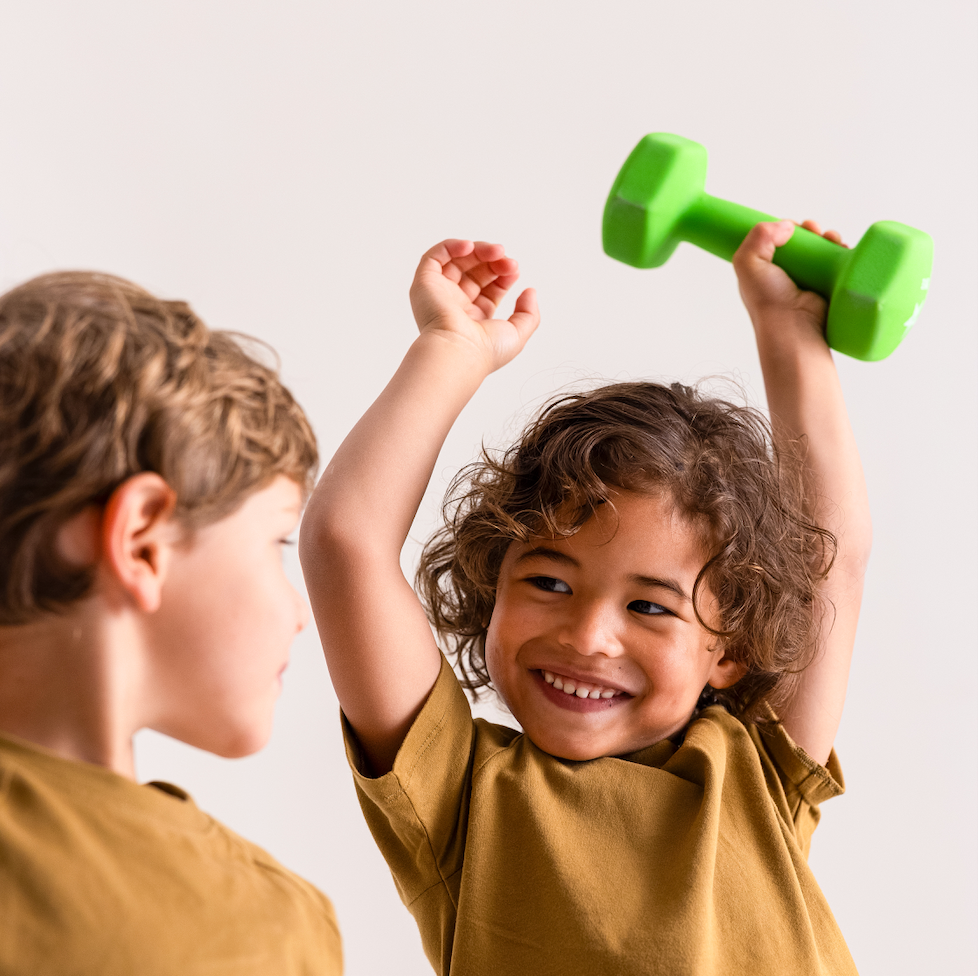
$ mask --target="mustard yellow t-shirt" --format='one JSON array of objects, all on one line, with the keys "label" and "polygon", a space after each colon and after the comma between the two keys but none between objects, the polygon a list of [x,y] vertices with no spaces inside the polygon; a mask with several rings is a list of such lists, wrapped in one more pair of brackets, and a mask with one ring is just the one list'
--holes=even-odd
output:
[{"label": "mustard yellow t-shirt", "polygon": [[438,973],[459,976],[741,976],[845,976],[856,972],[849,951],[805,859],[821,800],[842,793],[842,779],[834,755],[824,769],[793,744],[780,726],[746,726],[719,707],[707,708],[690,726],[681,746],[665,741],[628,757],[577,762],[555,759],[512,729],[472,719],[468,703],[450,667],[444,660],[437,683],[400,749],[392,771],[379,778],[368,778],[353,731],[346,725],[348,752],[365,818],[390,867],[402,899],[417,921],[427,956]]},{"label": "mustard yellow t-shirt", "polygon": [[324,895],[263,852],[202,812],[184,792],[166,784],[139,785],[104,768],[68,760],[12,737],[0,736],[0,976],[267,976],[338,976],[342,971],[341,943],[332,905]]}]

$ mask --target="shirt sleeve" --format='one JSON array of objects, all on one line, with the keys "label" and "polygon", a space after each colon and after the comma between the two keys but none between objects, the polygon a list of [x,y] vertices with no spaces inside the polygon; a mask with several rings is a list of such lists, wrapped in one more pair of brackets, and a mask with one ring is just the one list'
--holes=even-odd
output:
[{"label": "shirt sleeve", "polygon": [[402,900],[409,908],[430,889],[443,887],[456,902],[463,854],[472,768],[474,733],[470,707],[448,662],[443,657],[438,679],[398,751],[392,770],[379,778],[370,777],[355,733],[343,715],[343,734],[360,804],[373,837],[390,866]]},{"label": "shirt sleeve", "polygon": [[843,775],[836,752],[832,750],[825,766],[818,763],[800,746],[795,743],[771,711],[769,720],[751,728],[751,735],[763,757],[767,759],[778,779],[787,805],[787,814],[793,824],[796,837],[806,857],[809,853],[812,835],[820,819],[820,804],[826,800],[844,793],[845,787]]}]

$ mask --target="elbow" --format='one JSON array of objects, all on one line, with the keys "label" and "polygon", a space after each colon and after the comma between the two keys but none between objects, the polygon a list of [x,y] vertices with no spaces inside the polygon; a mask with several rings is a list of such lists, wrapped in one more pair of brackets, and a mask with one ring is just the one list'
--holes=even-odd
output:
[{"label": "elbow", "polygon": [[347,564],[352,553],[356,551],[355,539],[356,533],[351,520],[343,518],[342,513],[314,495],[304,513],[300,528],[298,543],[298,553],[304,576],[320,578],[330,570]]},{"label": "elbow", "polygon": [[870,560],[873,538],[871,519],[868,516],[857,525],[850,526],[843,536],[839,538],[835,566],[844,568],[850,577],[861,579],[865,576]]},{"label": "elbow", "polygon": [[298,554],[306,582],[333,586],[347,582],[365,572],[378,572],[390,565],[399,568],[400,545],[384,528],[383,519],[368,511],[356,501],[352,504],[344,504],[344,499],[314,494],[302,519],[298,542]]}]

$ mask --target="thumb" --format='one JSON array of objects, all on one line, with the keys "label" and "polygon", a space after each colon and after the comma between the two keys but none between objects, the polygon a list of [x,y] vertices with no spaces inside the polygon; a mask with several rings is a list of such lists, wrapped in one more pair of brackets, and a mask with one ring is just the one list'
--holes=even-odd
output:
[{"label": "thumb", "polygon": [[761,222],[754,226],[743,240],[734,257],[734,263],[746,264],[758,260],[770,263],[777,248],[787,243],[793,235],[796,225],[790,219],[771,222]]},{"label": "thumb", "polygon": [[517,297],[513,313],[509,318],[509,322],[516,328],[524,342],[529,338],[539,325],[540,317],[535,288],[527,288]]}]

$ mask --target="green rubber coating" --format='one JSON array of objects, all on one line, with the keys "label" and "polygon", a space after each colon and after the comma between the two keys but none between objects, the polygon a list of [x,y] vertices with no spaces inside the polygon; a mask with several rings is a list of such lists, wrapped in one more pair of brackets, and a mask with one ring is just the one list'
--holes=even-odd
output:
[{"label": "green rubber coating", "polygon": [[[872,225],[852,250],[798,227],[789,241],[775,252],[774,263],[783,268],[801,288],[819,293],[830,302],[825,334],[831,347],[860,360],[879,360],[891,354],[915,321],[928,292],[934,244],[928,234],[903,224],[884,220]],[[681,241],[686,241],[729,261],[753,225],[776,217],[704,193],[708,157],[702,145],[669,133],[653,133],[642,139],[626,160],[609,193],[603,217],[603,246],[609,256],[639,268],[655,268],[666,262]]]}]

